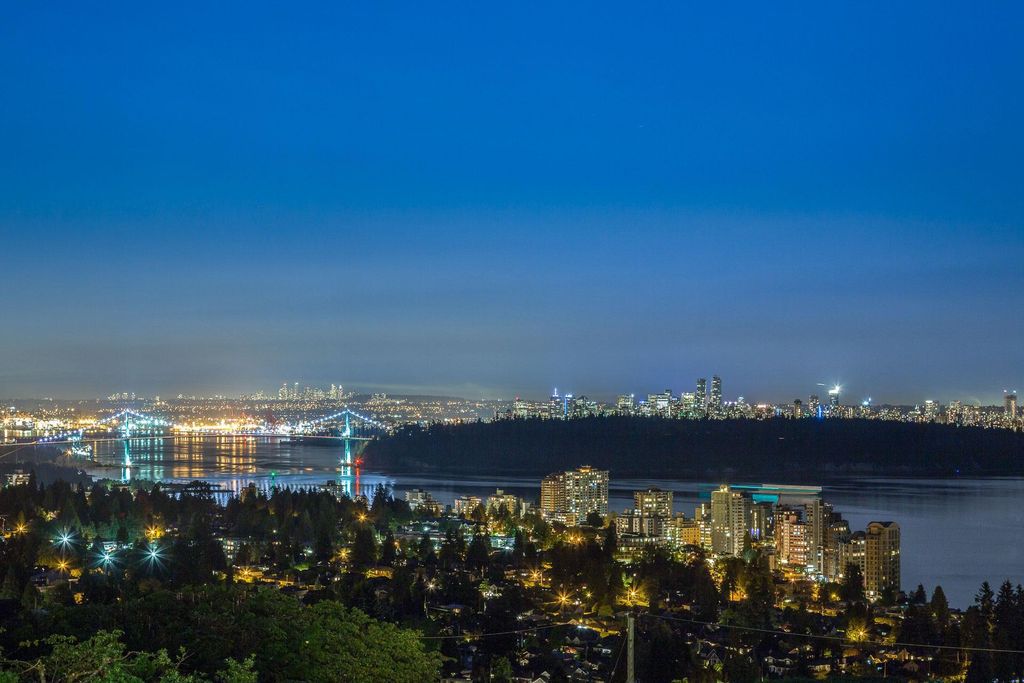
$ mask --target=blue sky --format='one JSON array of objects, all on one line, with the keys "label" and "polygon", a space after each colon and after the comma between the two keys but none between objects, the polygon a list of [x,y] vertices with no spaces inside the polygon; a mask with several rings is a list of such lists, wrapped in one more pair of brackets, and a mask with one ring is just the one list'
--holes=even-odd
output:
[{"label": "blue sky", "polygon": [[553,386],[593,395],[691,388],[695,377],[720,373],[728,397],[784,400],[809,394],[819,382],[843,381],[853,398],[914,402],[929,398],[991,401],[1022,382],[1024,253],[1024,46],[1024,9],[1013,3],[787,4],[695,8],[669,3],[627,8],[619,3],[463,5],[191,3],[160,7],[112,3],[78,8],[25,3],[7,8],[0,26],[0,255],[6,332],[0,338],[0,395],[88,396],[125,390],[161,394],[269,389],[285,380],[482,396],[545,395]]}]

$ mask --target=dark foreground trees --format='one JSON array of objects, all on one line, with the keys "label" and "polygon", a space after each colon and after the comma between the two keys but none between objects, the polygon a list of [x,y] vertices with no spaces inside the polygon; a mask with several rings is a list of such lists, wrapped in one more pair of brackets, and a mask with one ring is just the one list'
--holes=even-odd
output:
[{"label": "dark foreground trees", "polygon": [[[82,668],[86,672],[120,666],[125,672],[124,681],[228,680],[226,666],[232,666],[236,676],[243,676],[247,660],[261,680],[350,681],[355,683],[385,680],[411,683],[438,679],[441,660],[437,653],[427,651],[417,633],[375,619],[333,601],[323,601],[309,607],[275,589],[250,590],[234,586],[207,586],[174,591],[158,591],[121,605],[59,608],[32,616],[36,621],[22,625],[26,632],[70,634],[100,647],[86,647],[62,636],[39,643],[39,656],[5,663],[3,670],[23,675],[25,680],[39,680],[39,668],[51,668],[54,655],[61,655],[64,669]],[[104,667],[94,665],[97,650],[110,654]],[[146,653],[157,642],[162,650],[139,656],[125,653]],[[73,680],[109,680],[82,674]],[[109,632],[95,628],[119,630],[112,639]],[[230,678],[238,683],[246,678]],[[56,677],[41,680],[66,680]]]}]

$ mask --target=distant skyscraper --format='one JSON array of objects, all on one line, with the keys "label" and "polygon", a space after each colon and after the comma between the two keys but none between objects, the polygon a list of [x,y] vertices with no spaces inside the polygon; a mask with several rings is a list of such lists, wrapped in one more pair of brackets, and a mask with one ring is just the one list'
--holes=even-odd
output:
[{"label": "distant skyscraper", "polygon": [[659,394],[649,394],[647,400],[648,409],[652,415],[666,417],[670,416],[672,397],[671,390],[666,389],[665,391]]},{"label": "distant skyscraper", "polygon": [[699,378],[696,383],[695,404],[697,410],[705,410],[707,407],[707,382],[706,378]]},{"label": "distant skyscraper", "polygon": [[820,417],[820,400],[818,395],[812,394],[809,398],[808,408],[812,417]]},{"label": "distant skyscraper", "polygon": [[632,393],[628,395],[622,395],[618,396],[616,404],[616,410],[619,415],[634,415],[636,407],[635,397]]},{"label": "distant skyscraper", "polygon": [[566,419],[567,405],[565,399],[559,395],[556,387],[549,401],[549,419]]},{"label": "distant skyscraper", "polygon": [[1017,395],[1015,391],[1013,392],[1007,392],[1004,397],[1004,409],[1005,415],[1011,419],[1015,419],[1017,415]]},{"label": "distant skyscraper", "polygon": [[711,544],[713,552],[737,556],[742,554],[745,538],[751,526],[751,500],[742,494],[731,489],[725,485],[711,493]]},{"label": "distant skyscraper", "polygon": [[793,403],[792,417],[797,418],[801,418],[803,415],[803,407],[801,399],[795,399]]},{"label": "distant skyscraper", "polygon": [[840,404],[840,392],[841,388],[838,384],[828,390],[829,405],[830,411],[838,408]]},{"label": "distant skyscraper", "polygon": [[722,407],[722,384],[720,376],[714,375],[712,381],[710,399],[710,406],[711,410],[716,412]]}]

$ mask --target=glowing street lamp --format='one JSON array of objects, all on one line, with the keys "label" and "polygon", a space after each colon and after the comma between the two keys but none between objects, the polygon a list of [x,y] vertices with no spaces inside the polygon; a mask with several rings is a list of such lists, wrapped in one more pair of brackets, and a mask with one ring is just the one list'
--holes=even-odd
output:
[{"label": "glowing street lamp", "polygon": [[115,560],[114,553],[110,550],[105,549],[100,553],[99,560],[99,565],[104,568],[109,568],[113,564]]},{"label": "glowing street lamp", "polygon": [[63,550],[65,550],[70,547],[73,541],[73,534],[66,530],[64,530],[59,533],[57,537],[53,542]]},{"label": "glowing street lamp", "polygon": [[152,566],[161,564],[161,560],[163,559],[162,552],[158,545],[154,544],[149,544],[146,549],[144,557],[148,564]]}]

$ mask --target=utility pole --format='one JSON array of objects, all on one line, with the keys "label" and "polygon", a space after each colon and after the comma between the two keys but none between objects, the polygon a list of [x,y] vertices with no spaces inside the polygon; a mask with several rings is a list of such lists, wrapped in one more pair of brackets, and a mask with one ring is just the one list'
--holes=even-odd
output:
[{"label": "utility pole", "polygon": [[635,683],[634,654],[634,615],[631,609],[627,614],[627,664],[626,683]]}]

